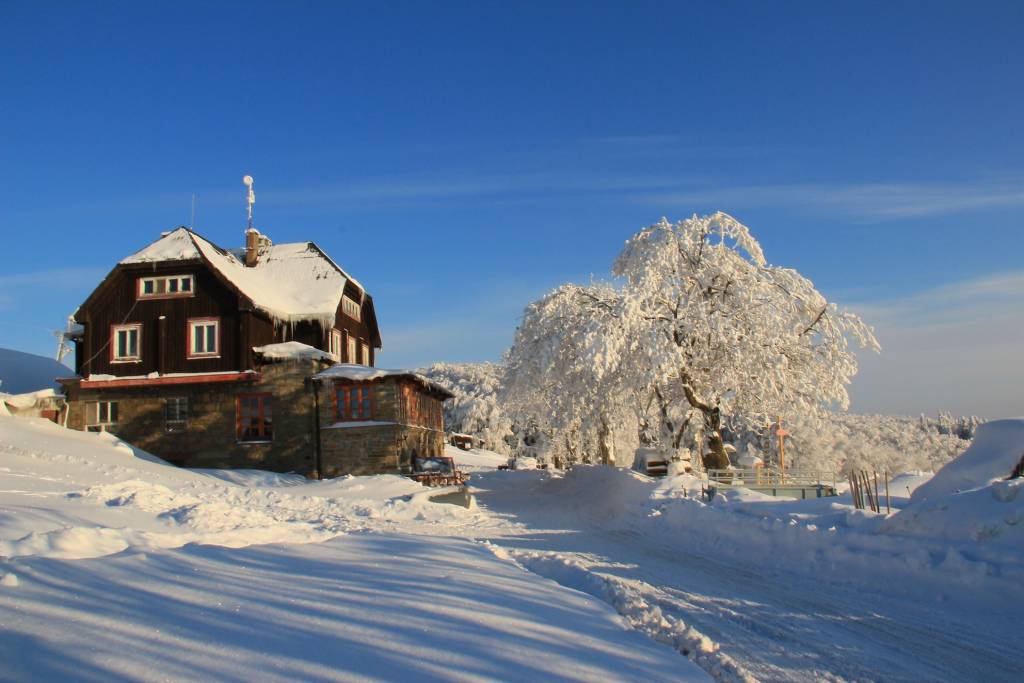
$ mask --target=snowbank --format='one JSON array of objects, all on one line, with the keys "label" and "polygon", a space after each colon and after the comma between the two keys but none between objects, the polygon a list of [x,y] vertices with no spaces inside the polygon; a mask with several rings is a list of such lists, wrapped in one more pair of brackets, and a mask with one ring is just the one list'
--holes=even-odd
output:
[{"label": "snowbank", "polygon": [[1006,479],[1024,455],[1024,418],[999,420],[982,424],[977,427],[974,439],[969,448],[961,455],[942,467],[931,480],[914,491],[911,499],[915,502],[930,498],[936,498],[985,486],[999,479]]},{"label": "snowbank", "polygon": [[66,366],[50,358],[13,350],[0,348],[0,392],[12,394],[22,394],[56,386],[55,378],[72,376],[74,372]]},{"label": "snowbank", "polygon": [[[1024,479],[999,483],[985,489],[944,499],[942,504],[925,508],[912,506],[892,516],[854,509],[849,499],[831,498],[797,500],[774,498],[739,488],[719,495],[710,504],[701,498],[701,481],[688,474],[655,482],[629,470],[597,466],[576,466],[562,477],[535,480],[529,494],[539,507],[556,500],[559,516],[572,513],[582,525],[597,523],[642,538],[658,538],[665,551],[705,554],[750,567],[757,572],[773,572],[790,577],[803,576],[873,590],[889,584],[906,593],[931,597],[965,591],[965,586],[985,587],[985,596],[1024,596],[1024,495],[1019,495]],[[474,483],[484,489],[499,482],[486,478]],[[486,507],[486,496],[479,497]]]}]

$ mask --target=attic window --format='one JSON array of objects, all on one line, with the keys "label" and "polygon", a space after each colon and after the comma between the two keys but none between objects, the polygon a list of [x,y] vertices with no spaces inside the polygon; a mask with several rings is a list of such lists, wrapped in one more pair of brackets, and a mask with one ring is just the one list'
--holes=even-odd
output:
[{"label": "attic window", "polygon": [[344,314],[357,321],[361,321],[360,306],[357,302],[346,295],[343,295],[342,300],[342,306]]},{"label": "attic window", "polygon": [[194,283],[192,275],[175,275],[169,276],[138,278],[138,298],[156,298],[187,297],[194,296]]}]

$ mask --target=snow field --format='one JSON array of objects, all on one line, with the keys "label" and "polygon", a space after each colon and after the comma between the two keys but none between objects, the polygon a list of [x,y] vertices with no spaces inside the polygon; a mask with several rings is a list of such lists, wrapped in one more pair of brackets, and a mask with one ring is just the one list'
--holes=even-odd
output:
[{"label": "snow field", "polygon": [[840,499],[802,501],[770,498],[739,489],[705,504],[699,500],[699,482],[691,478],[651,480],[634,472],[600,467],[578,467],[566,473],[502,472],[477,475],[477,497],[483,509],[518,522],[529,533],[499,537],[492,541],[527,568],[560,583],[602,597],[634,625],[655,639],[684,651],[717,680],[802,681],[1020,681],[1022,667],[1014,654],[1024,647],[1024,637],[1017,626],[1023,594],[1019,580],[1021,550],[982,539],[955,544],[942,537],[908,536],[883,529],[886,516],[854,510]]},{"label": "snow field", "polygon": [[422,486],[399,476],[350,477],[316,483],[292,476],[250,471],[213,472],[175,469],[108,436],[67,431],[45,421],[0,416],[0,680],[215,680],[222,681],[349,680],[490,680],[640,681],[707,680],[706,674],[671,649],[649,640],[601,600],[551,583],[494,554],[471,537],[517,533],[515,524],[479,511],[427,502]]},{"label": "snow field", "polygon": [[67,561],[34,557],[17,563],[20,586],[0,593],[0,618],[6,636],[0,640],[0,667],[3,680],[61,680],[376,681],[603,680],[654,681],[706,680],[705,674],[682,658],[631,629],[604,603],[541,580],[466,540],[368,532],[314,544],[266,545],[235,549],[204,545],[149,552],[132,551],[106,558]]}]

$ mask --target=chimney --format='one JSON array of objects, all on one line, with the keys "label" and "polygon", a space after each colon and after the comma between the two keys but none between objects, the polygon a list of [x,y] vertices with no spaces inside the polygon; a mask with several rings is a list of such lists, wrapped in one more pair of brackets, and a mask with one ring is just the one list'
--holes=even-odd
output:
[{"label": "chimney", "polygon": [[257,264],[259,257],[260,240],[261,236],[259,232],[253,228],[248,228],[245,234],[246,239],[245,244],[245,265],[248,267],[253,267]]}]

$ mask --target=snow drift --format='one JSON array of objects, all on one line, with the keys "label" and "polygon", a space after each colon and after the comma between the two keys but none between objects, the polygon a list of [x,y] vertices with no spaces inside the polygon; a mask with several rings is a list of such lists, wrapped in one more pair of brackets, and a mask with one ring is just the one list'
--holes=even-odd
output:
[{"label": "snow drift", "polygon": [[1024,418],[999,420],[983,424],[978,427],[972,444],[964,453],[941,468],[929,482],[917,488],[912,495],[912,501],[916,502],[931,498],[936,498],[989,485],[997,480],[1008,478],[1012,470],[1024,456]]}]

